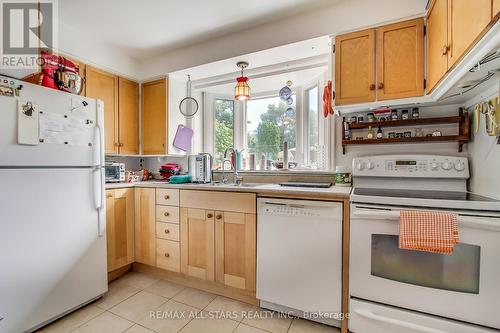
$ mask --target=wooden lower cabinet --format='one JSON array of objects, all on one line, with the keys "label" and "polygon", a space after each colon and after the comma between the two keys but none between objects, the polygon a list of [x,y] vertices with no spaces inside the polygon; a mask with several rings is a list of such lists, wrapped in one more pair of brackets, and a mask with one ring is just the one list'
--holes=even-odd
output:
[{"label": "wooden lower cabinet", "polygon": [[181,247],[181,272],[188,275],[210,281],[214,281],[214,211],[210,210],[180,207],[180,219],[181,237],[180,241]]},{"label": "wooden lower cabinet", "polygon": [[492,18],[493,18],[500,13],[500,0],[492,0]]},{"label": "wooden lower cabinet", "polygon": [[178,241],[175,241],[163,239],[156,239],[156,251],[157,259],[156,266],[160,268],[176,272],[180,272],[180,245]]},{"label": "wooden lower cabinet", "polygon": [[155,188],[136,188],[135,191],[135,261],[141,263],[153,266],[156,266],[156,236],[155,205]]},{"label": "wooden lower cabinet", "polygon": [[107,251],[108,272],[115,270],[121,267],[125,266],[134,262],[134,188],[127,189],[106,190],[106,221]]},{"label": "wooden lower cabinet", "polygon": [[216,281],[232,287],[243,289],[253,292],[255,291],[256,275],[256,215],[242,213],[215,211],[215,263]]}]

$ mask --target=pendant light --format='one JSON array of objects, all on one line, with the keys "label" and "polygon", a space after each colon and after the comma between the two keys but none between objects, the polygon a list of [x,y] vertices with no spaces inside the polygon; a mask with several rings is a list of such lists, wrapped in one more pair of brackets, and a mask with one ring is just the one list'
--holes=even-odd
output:
[{"label": "pendant light", "polygon": [[246,62],[238,62],[237,65],[241,70],[241,76],[237,78],[237,84],[235,88],[235,99],[238,100],[242,101],[249,100],[250,98],[250,88],[248,84],[248,77],[245,77],[243,74],[244,69],[248,67],[249,64]]}]

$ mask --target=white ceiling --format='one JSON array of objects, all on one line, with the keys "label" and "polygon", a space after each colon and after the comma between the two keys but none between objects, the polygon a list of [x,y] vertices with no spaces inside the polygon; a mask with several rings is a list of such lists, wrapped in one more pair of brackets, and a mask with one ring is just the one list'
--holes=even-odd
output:
[{"label": "white ceiling", "polygon": [[[210,82],[226,79],[227,74],[231,74],[235,77],[240,74],[236,63],[240,61],[245,61],[249,63],[249,67],[245,71],[246,76],[274,70],[296,66],[303,66],[328,61],[327,56],[331,50],[331,42],[329,36],[324,36],[315,38],[243,55],[182,70],[170,73],[169,77],[184,81],[188,74],[195,83],[195,84],[207,81]],[[267,67],[277,65],[272,69]]]},{"label": "white ceiling", "polygon": [[253,27],[261,24],[332,4],[341,0],[205,0],[84,0],[60,0],[59,17],[63,24],[91,35],[97,41],[114,46],[117,50],[137,59],[142,60],[157,56],[168,51],[206,40]]}]

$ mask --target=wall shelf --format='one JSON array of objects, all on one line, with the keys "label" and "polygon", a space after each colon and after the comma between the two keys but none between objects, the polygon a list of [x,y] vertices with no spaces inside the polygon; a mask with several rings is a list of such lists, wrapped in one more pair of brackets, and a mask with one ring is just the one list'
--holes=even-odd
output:
[{"label": "wall shelf", "polygon": [[[460,108],[459,109],[459,115],[447,117],[419,118],[415,119],[401,120],[357,123],[350,124],[350,130],[358,130],[370,127],[375,128],[379,126],[384,127],[402,127],[419,125],[442,124],[449,124],[458,123],[459,126],[458,135],[433,136],[415,137],[391,138],[370,139],[354,140],[342,140],[343,155],[345,152],[346,146],[351,145],[389,144],[408,143],[421,143],[444,142],[454,141],[458,142],[458,149],[461,153],[463,149],[463,145],[469,141],[470,132],[469,115]],[[342,136],[344,139],[344,126]]]}]

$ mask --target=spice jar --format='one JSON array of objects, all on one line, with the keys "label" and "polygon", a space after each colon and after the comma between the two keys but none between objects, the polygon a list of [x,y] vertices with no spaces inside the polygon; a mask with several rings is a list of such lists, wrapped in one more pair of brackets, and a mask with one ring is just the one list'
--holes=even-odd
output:
[{"label": "spice jar", "polygon": [[351,174],[347,169],[345,166],[336,166],[335,179],[335,185],[338,186],[351,186]]}]

